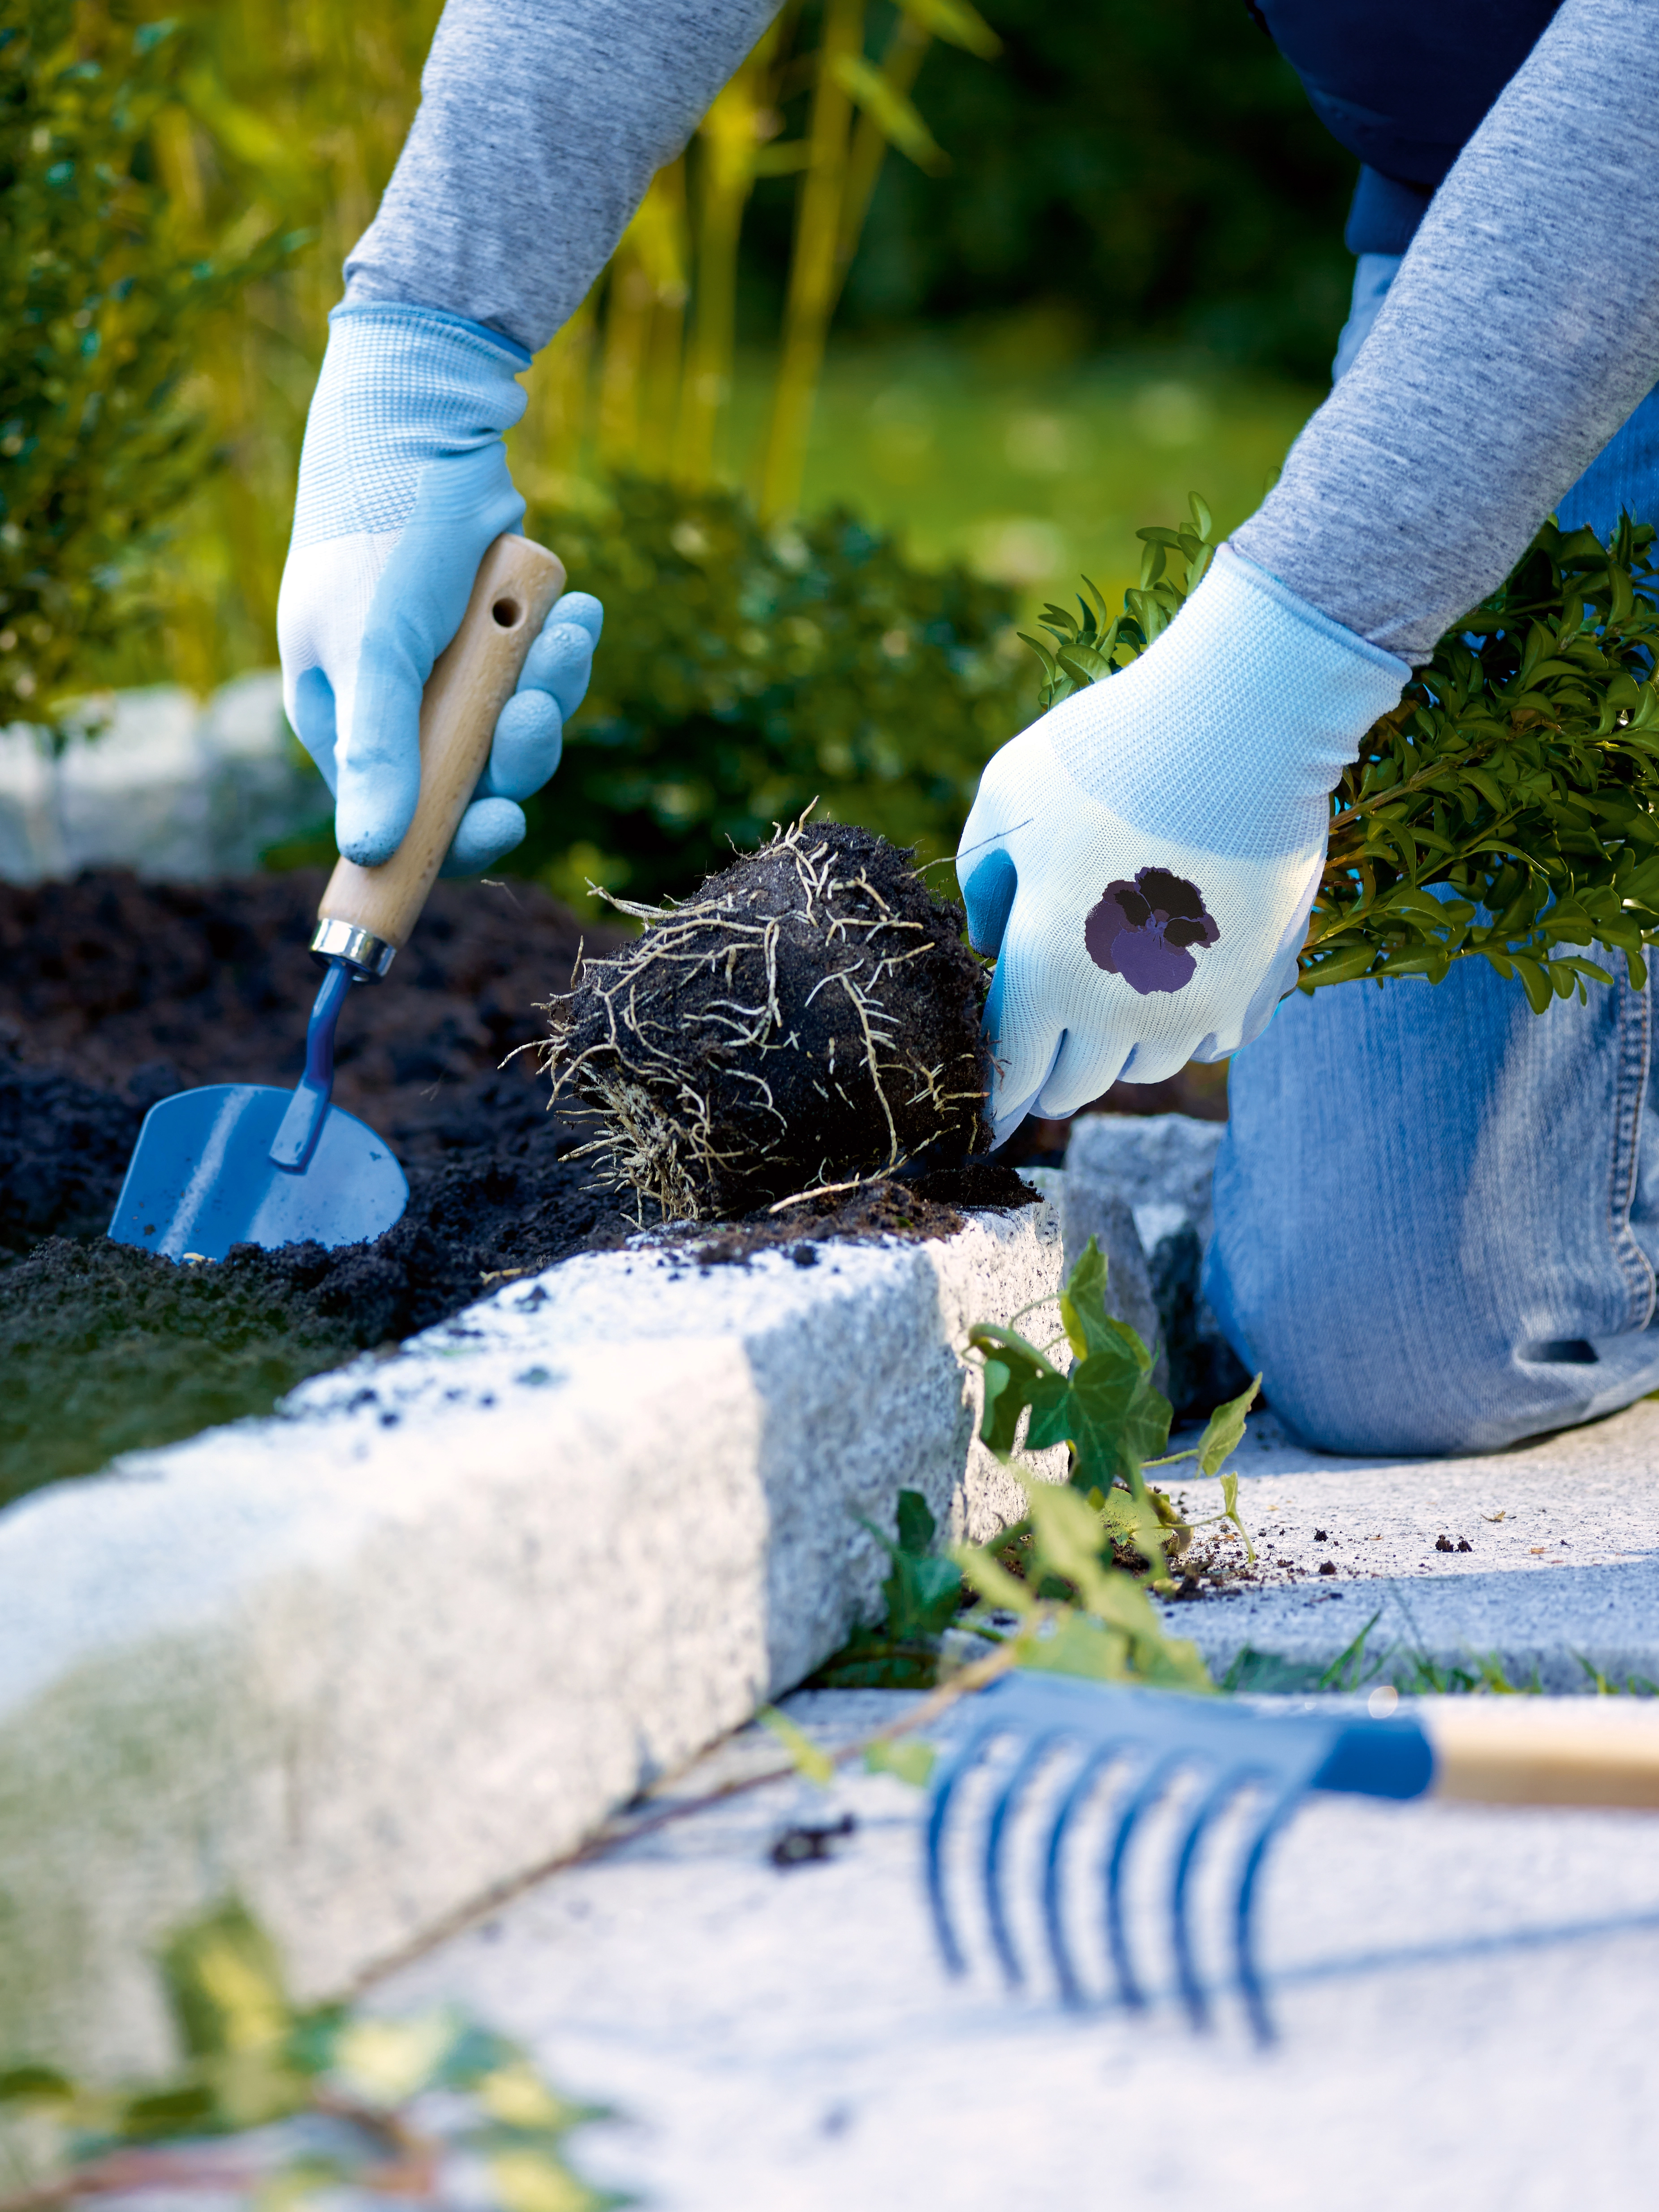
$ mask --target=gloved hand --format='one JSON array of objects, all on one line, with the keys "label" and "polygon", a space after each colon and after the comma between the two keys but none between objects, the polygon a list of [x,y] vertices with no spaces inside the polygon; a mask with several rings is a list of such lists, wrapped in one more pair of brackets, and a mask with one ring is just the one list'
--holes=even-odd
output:
[{"label": "gloved hand", "polygon": [[[288,718],[336,796],[339,850],[360,865],[380,865],[398,848],[412,819],[419,792],[418,725],[421,695],[436,658],[459,629],[481,557],[495,537],[520,525],[526,505],[509,479],[501,434],[522,415],[526,397],[515,380],[530,359],[502,336],[432,307],[380,303],[337,307],[304,441],[292,541],[279,595],[277,625]],[[526,824],[518,801],[541,787],[559,764],[563,723],[584,696],[603,615],[597,599],[576,592],[556,603],[528,656],[515,694],[500,714],[488,769],[457,831],[443,872],[475,873],[521,841]]]},{"label": "gloved hand", "polygon": [[958,849],[957,869],[975,947],[1000,956],[985,1018],[998,1071],[992,1110],[998,1143],[1031,1110],[1066,1118],[1123,1077],[1146,1083],[1169,1077],[1188,1060],[1223,1058],[1258,1034],[1290,988],[1326,849],[1329,793],[1367,727],[1397,703],[1411,670],[1312,607],[1226,546],[1172,624],[1127,669],[1066,699],[1002,749],[988,766]]}]

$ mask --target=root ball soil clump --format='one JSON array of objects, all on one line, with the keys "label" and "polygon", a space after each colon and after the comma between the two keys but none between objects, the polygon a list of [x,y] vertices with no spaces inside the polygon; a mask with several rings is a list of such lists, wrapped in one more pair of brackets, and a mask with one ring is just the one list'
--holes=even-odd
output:
[{"label": "root ball soil clump", "polygon": [[861,828],[799,822],[711,878],[683,906],[621,908],[647,924],[638,942],[582,967],[569,998],[556,1003],[547,1057],[556,1097],[579,1100],[597,1113],[599,1133],[592,1145],[605,1175],[673,1219],[726,1218],[814,1193],[845,1189],[921,1158],[964,1158],[989,1144],[983,1115],[992,1073],[981,1026],[982,973],[960,937],[960,914],[932,895],[905,854]]}]

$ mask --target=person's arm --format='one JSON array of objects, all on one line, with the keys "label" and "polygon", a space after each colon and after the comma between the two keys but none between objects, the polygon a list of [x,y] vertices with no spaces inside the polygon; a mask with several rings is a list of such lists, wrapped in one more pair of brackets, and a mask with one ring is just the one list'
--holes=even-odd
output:
[{"label": "person's arm", "polygon": [[423,75],[422,104],[376,217],[346,262],[348,302],[395,301],[432,305],[502,332],[533,355],[578,308],[659,167],[673,159],[776,12],[780,0],[447,0]]},{"label": "person's arm", "polygon": [[[348,296],[331,315],[330,342],[307,422],[290,548],[276,612],[287,714],[334,793],[339,848],[363,866],[384,863],[404,837],[418,795],[420,698],[435,659],[458,629],[481,557],[495,536],[519,528],[526,509],[508,474],[503,438],[526,404],[518,380],[537,350],[580,305],[660,166],[673,157],[774,14],[775,0],[448,0],[424,74],[422,103],[376,219],[348,259]],[[491,866],[526,835],[522,803],[552,776],[561,756],[563,725],[582,699],[602,618],[598,602],[578,590],[556,603],[498,722],[489,763],[458,831],[447,865],[461,873]]]},{"label": "person's arm", "polygon": [[1436,193],[1362,351],[1292,448],[1278,487],[1231,539],[1237,550],[1356,635],[1413,663],[1425,660],[1440,635],[1506,574],[1545,516],[1659,379],[1659,106],[1650,89],[1659,73],[1659,7],[1651,0],[1566,0]]},{"label": "person's arm", "polygon": [[957,861],[975,945],[999,956],[988,1019],[999,1073],[994,1115],[1000,1134],[1030,1110],[1066,1116],[1125,1075],[1146,1083],[1248,1045],[1290,988],[1325,854],[1331,789],[1369,725],[1396,702],[1413,661],[1509,571],[1538,525],[1659,376],[1659,115],[1647,91],[1659,64],[1659,0],[1568,0],[1441,186],[1359,356],[1294,447],[1278,488],[1234,537],[1174,623],[1123,672],[1074,695],[1006,746],[986,771]]}]

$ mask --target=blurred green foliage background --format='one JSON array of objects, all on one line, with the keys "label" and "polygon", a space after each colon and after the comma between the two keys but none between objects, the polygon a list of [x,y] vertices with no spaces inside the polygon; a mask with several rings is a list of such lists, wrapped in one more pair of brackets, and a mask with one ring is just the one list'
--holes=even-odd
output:
[{"label": "blurred green foliage background", "polygon": [[[1197,486],[1226,528],[1256,505],[1319,392],[1346,304],[1341,222],[1352,166],[1313,121],[1294,79],[1237,0],[1088,0],[1059,13],[1027,0],[986,0],[989,27],[957,0],[794,0],[727,120],[747,150],[718,435],[690,467],[684,434],[709,266],[702,245],[717,138],[707,130],[659,185],[586,311],[537,365],[513,463],[542,531],[611,609],[595,691],[522,859],[568,890],[586,872],[641,896],[672,886],[811,796],[937,854],[949,849],[982,759],[1033,710],[1035,672],[1014,632],[1084,569],[1110,595],[1136,573],[1139,525],[1178,520]],[[82,623],[75,651],[40,659],[19,630],[21,694],[174,680],[200,690],[274,659],[274,617],[304,419],[345,252],[369,220],[412,114],[438,0],[15,0],[0,25],[0,188],[58,225],[50,284],[21,226],[0,231],[0,276],[13,308],[0,461],[0,539],[38,597],[62,582],[67,517],[98,520],[104,550],[81,566],[127,617]],[[734,492],[759,488],[790,368],[779,341],[799,303],[805,151],[827,98],[819,49],[842,37],[890,71],[910,38],[913,109],[880,135],[918,158],[887,152],[868,204],[842,213],[842,255],[856,241],[803,447],[783,471],[805,522],[761,532]],[[154,469],[98,451],[87,331],[100,318],[149,345],[113,381],[149,423]],[[853,170],[872,118],[843,100]]]},{"label": "blurred green foliage background", "polygon": [[[1325,379],[1352,270],[1340,236],[1357,168],[1315,119],[1293,73],[1238,0],[1078,0],[1061,9],[1038,0],[984,0],[1004,52],[991,67],[945,42],[929,50],[916,97],[951,165],[937,176],[890,160],[879,180],[843,303],[842,327],[860,331],[1047,311],[1037,343],[1081,353],[1176,342],[1304,381]],[[760,185],[746,241],[747,329],[756,337],[769,330],[788,239],[788,187],[776,179]]]}]

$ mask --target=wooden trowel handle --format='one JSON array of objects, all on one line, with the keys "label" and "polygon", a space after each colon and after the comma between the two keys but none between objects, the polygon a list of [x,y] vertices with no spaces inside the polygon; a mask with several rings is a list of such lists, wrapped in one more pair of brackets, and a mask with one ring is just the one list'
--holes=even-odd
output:
[{"label": "wooden trowel handle", "polygon": [[516,685],[527,653],[566,581],[564,567],[554,555],[525,537],[504,533],[492,543],[480,565],[461,627],[435,663],[422,696],[419,728],[421,775],[418,805],[410,827],[389,861],[368,868],[341,858],[320,902],[313,951],[345,959],[365,975],[382,975],[414,927],[489,756],[497,717]]}]

